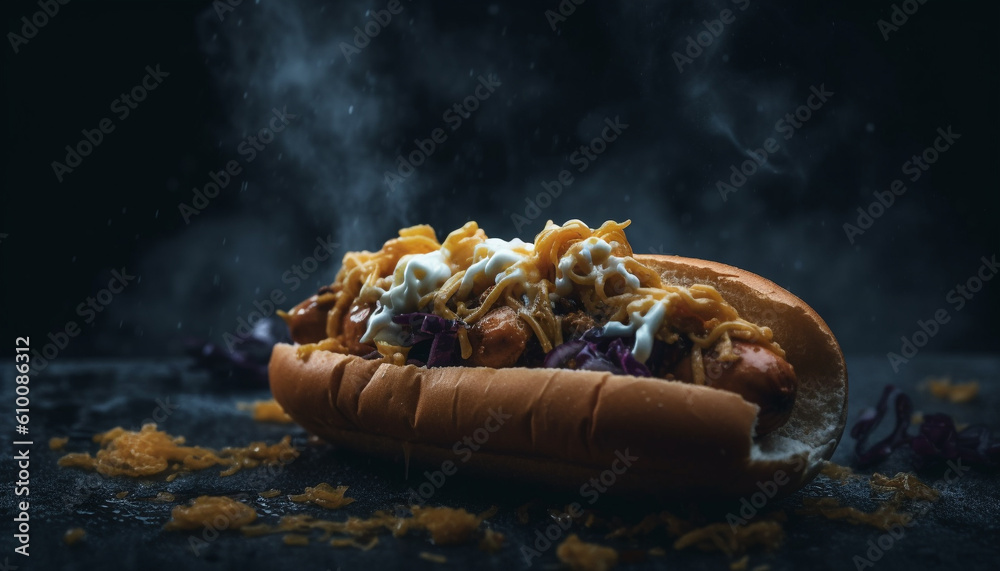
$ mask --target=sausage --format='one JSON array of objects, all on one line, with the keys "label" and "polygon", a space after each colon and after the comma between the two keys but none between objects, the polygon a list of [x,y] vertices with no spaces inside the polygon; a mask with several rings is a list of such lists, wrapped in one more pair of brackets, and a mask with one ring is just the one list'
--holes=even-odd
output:
[{"label": "sausage", "polygon": [[367,328],[368,320],[372,313],[373,307],[373,303],[360,303],[356,301],[344,317],[342,321],[341,330],[341,335],[345,346],[351,354],[362,356],[366,355],[376,350],[374,346],[361,343],[360,339],[364,334]]},{"label": "sausage", "polygon": [[[758,436],[771,432],[785,424],[791,415],[798,386],[798,382],[793,367],[784,359],[765,347],[744,341],[732,341],[733,352],[740,358],[730,361],[721,361],[715,351],[703,353],[706,385],[741,395],[746,401],[758,405],[760,409],[756,431]],[[670,372],[674,377],[685,382],[693,382],[691,359],[688,355]]]},{"label": "sausage", "polygon": [[469,329],[469,340],[472,347],[472,354],[469,359],[470,365],[495,368],[513,367],[524,352],[531,333],[529,326],[520,318],[515,310],[506,306],[491,309]]},{"label": "sausage", "polygon": [[[300,344],[316,343],[327,338],[327,322],[329,311],[335,306],[336,296],[317,294],[296,305],[288,314],[287,320],[292,340]],[[343,318],[341,324],[341,339],[350,354],[364,356],[376,350],[373,346],[360,343],[360,339],[367,327],[367,322],[372,312],[373,305],[369,303],[362,304],[355,302]]]},{"label": "sausage", "polygon": [[334,306],[336,300],[334,296],[317,294],[310,297],[297,305],[289,311],[286,319],[292,340],[300,344],[316,343],[326,338],[327,314]]}]

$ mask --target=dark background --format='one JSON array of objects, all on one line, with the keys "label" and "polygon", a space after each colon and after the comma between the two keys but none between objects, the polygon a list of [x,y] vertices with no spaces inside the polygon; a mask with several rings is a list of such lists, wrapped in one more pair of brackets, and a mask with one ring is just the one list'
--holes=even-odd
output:
[{"label": "dark background", "polygon": [[[949,289],[975,275],[982,257],[997,254],[998,4],[928,1],[885,41],[876,23],[892,14],[892,1],[794,4],[750,1],[745,12],[734,2],[583,3],[552,31],[544,13],[558,3],[402,3],[403,8],[349,64],[340,47],[387,2],[244,2],[221,15],[207,2],[69,2],[24,45],[3,48],[7,127],[0,254],[3,268],[4,327],[13,335],[31,335],[36,349],[72,321],[83,328],[56,357],[173,355],[187,336],[220,340],[277,288],[290,306],[332,279],[344,250],[378,247],[402,225],[432,223],[440,237],[472,218],[494,237],[531,239],[547,219],[633,219],[629,235],[636,253],[661,252],[722,261],[768,277],[806,300],[828,321],[846,352],[881,354],[900,350],[901,339],[943,307],[952,317],[928,343],[927,352],[996,352],[999,284],[990,282],[959,312],[946,299]],[[962,137],[852,245],[843,228],[901,173],[903,163],[933,143],[937,129],[950,127]],[[606,116],[630,125],[538,218],[518,231],[512,218],[569,164],[570,154],[599,133]],[[781,150],[724,202],[715,184],[773,135]],[[390,190],[384,173],[439,126],[449,135],[417,172]],[[116,129],[60,183],[50,166],[107,116]],[[473,92],[479,76],[492,73],[503,83],[458,130],[451,132],[441,113]],[[234,158],[244,170],[187,225],[178,209]],[[736,19],[681,73],[671,57],[728,7]],[[251,162],[237,152],[241,141],[267,124],[275,107],[299,116]],[[112,268],[139,276],[88,325],[76,307],[108,284]],[[157,64],[170,76],[122,121],[109,107]],[[775,132],[775,122],[805,103],[813,85],[835,93],[788,141]],[[299,286],[281,277],[329,236],[340,247]],[[22,19],[40,10],[34,2],[5,3],[4,32],[21,33]]]}]

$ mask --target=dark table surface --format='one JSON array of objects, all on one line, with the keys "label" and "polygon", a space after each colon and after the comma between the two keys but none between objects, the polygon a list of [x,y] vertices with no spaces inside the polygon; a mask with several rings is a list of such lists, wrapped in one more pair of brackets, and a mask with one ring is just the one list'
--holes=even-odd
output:
[{"label": "dark table surface", "polygon": [[[236,402],[270,398],[265,386],[237,378],[219,381],[187,368],[188,361],[86,361],[55,363],[31,380],[30,558],[14,553],[12,516],[17,498],[12,493],[16,473],[11,444],[16,439],[11,414],[4,414],[0,429],[6,435],[0,470],[4,477],[1,563],[25,569],[294,569],[310,570],[407,568],[558,569],[554,546],[527,564],[520,547],[534,544],[537,532],[552,523],[545,510],[574,502],[573,495],[459,473],[449,478],[427,504],[461,507],[477,513],[496,505],[500,509],[486,524],[507,536],[503,549],[492,556],[472,546],[434,546],[422,532],[397,538],[383,532],[378,546],[368,552],[334,548],[316,541],[305,547],[285,546],[280,535],[249,538],[228,530],[215,536],[161,530],[174,505],[203,494],[228,495],[256,507],[262,522],[275,523],[282,513],[304,513],[340,521],[350,515],[368,518],[375,510],[396,510],[409,503],[409,488],[424,482],[423,469],[412,466],[407,480],[403,463],[378,460],[307,441],[307,434],[295,425],[258,423]],[[843,503],[871,512],[877,504],[865,479],[843,485],[822,476],[798,492],[765,508],[786,510],[784,545],[775,552],[750,551],[748,570],[765,563],[772,569],[858,569],[858,557],[869,558],[876,569],[997,569],[1000,559],[1000,475],[973,470],[950,484],[943,484],[941,468],[918,471],[921,478],[941,489],[941,499],[922,512],[900,538],[885,539],[880,529],[794,513],[806,496],[835,496]],[[223,479],[212,468],[167,482],[162,479],[106,478],[76,469],[60,469],[55,462],[65,451],[96,451],[91,436],[117,426],[135,429],[155,414],[162,430],[187,437],[190,444],[219,448],[262,440],[272,443],[290,433],[301,457],[275,471],[247,470]],[[915,411],[948,413],[961,422],[984,423],[1000,433],[1000,356],[919,355],[895,375],[884,356],[849,358],[851,423],[863,407],[874,403],[886,382],[902,387],[914,398]],[[633,540],[603,539],[606,531],[574,525],[569,533],[621,550],[624,569],[729,569],[730,558],[720,553],[672,549],[673,540],[661,529]],[[356,502],[337,512],[290,502],[285,496],[321,482],[347,486]],[[956,381],[979,380],[982,389],[974,403],[958,404],[937,400],[917,387],[931,376],[948,376]],[[592,507],[599,512],[633,522],[662,506],[638,505],[603,495]],[[887,462],[860,473],[912,470],[912,458],[899,450]],[[846,434],[832,460],[840,464],[852,464],[853,441]],[[64,531],[83,526],[88,536],[73,547],[62,543]],[[514,509],[530,500],[536,500],[528,525],[518,523]],[[13,375],[6,371],[2,390],[12,410],[15,393]],[[50,451],[49,437],[69,436],[64,452]],[[434,563],[418,557],[423,552],[444,555],[448,563]],[[272,487],[283,491],[281,496],[264,500],[257,493]],[[175,502],[162,503],[149,500],[164,491],[175,495]],[[664,547],[665,556],[648,556],[651,547]],[[209,542],[192,549],[192,537]],[[880,540],[887,550],[873,550]]]}]

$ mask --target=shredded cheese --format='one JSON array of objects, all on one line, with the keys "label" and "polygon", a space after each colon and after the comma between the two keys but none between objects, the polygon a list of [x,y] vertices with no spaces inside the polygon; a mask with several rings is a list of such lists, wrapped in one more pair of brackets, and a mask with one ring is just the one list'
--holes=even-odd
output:
[{"label": "shredded cheese", "polygon": [[[392,322],[395,316],[420,310],[473,325],[498,303],[512,308],[530,328],[545,353],[562,343],[561,318],[554,313],[554,304],[560,297],[578,300],[589,313],[608,316],[603,332],[609,336],[634,336],[633,355],[643,363],[649,358],[656,337],[673,344],[684,335],[700,351],[719,343],[722,359],[731,353],[731,337],[764,345],[783,357],[784,352],[772,339],[771,329],[745,321],[714,287],[703,285],[681,286],[662,282],[660,275],[636,260],[623,231],[630,223],[608,221],[595,230],[578,220],[571,220],[560,226],[549,221],[532,243],[491,238],[473,221],[450,233],[443,244],[438,242],[433,229],[425,225],[405,228],[377,252],[349,252],[333,284],[323,295],[336,295],[336,301],[327,318],[327,340],[300,348],[301,355],[317,349],[344,352],[344,340],[340,337],[343,317],[353,303],[379,303],[359,341],[375,345],[388,363],[405,364],[401,325]],[[468,358],[473,350],[463,329],[458,337],[463,358]],[[695,365],[695,379],[704,379],[703,367]]]}]

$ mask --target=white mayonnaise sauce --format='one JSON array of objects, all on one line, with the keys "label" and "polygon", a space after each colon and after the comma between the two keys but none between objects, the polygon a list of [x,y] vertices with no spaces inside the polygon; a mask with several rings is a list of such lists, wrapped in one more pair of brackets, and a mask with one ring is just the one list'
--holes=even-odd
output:
[{"label": "white mayonnaise sauce", "polygon": [[635,311],[630,314],[628,324],[612,321],[604,325],[604,335],[618,337],[635,334],[635,340],[632,350],[633,356],[639,361],[645,363],[651,353],[655,334],[662,326],[666,313],[666,304],[662,301],[656,301],[645,314]]},{"label": "white mayonnaise sauce", "polygon": [[439,288],[452,274],[451,268],[446,261],[446,253],[443,249],[423,254],[414,254],[403,256],[398,262],[394,272],[393,285],[381,295],[379,307],[369,319],[365,334],[359,339],[363,343],[371,343],[375,341],[382,341],[400,345],[402,341],[399,337],[402,329],[400,325],[391,322],[396,315],[416,311],[418,302],[421,297]]},{"label": "white mayonnaise sauce", "polygon": [[477,279],[483,277],[492,280],[494,284],[498,284],[503,280],[509,278],[524,282],[528,279],[526,266],[533,249],[533,244],[526,243],[516,238],[510,241],[505,241],[500,239],[490,238],[476,246],[473,253],[473,262],[469,267],[463,277],[458,293],[459,298],[466,298],[472,290]]},{"label": "white mayonnaise sauce", "polygon": [[[612,246],[604,240],[594,237],[584,240],[582,249],[578,255],[568,254],[560,259],[556,282],[556,293],[564,296],[572,293],[573,283],[566,275],[576,266],[581,274],[589,266],[588,278],[594,280],[601,275],[605,282],[614,275],[620,275],[629,289],[634,291],[641,286],[638,277],[628,271],[625,266],[625,258],[611,255]],[[629,323],[610,322],[603,327],[604,335],[616,337],[635,335],[635,341],[632,351],[637,361],[644,362],[650,357],[654,336],[664,322],[666,305],[657,301],[645,314],[635,311],[630,314]]]},{"label": "white mayonnaise sauce", "polygon": [[[369,320],[365,334],[361,338],[362,344],[380,341],[400,345],[402,327],[392,321],[396,315],[417,311],[419,299],[441,287],[453,274],[448,263],[449,253],[443,248],[438,251],[402,257],[395,268],[393,283],[380,297],[379,307]],[[473,255],[473,262],[464,274],[457,295],[464,300],[471,292],[477,281],[489,280],[497,285],[507,278],[522,282],[538,278],[530,260],[534,245],[517,239],[509,241],[491,238],[476,246]],[[575,283],[566,275],[575,268],[577,273],[588,276],[588,281],[592,283],[601,275],[605,281],[615,275],[622,276],[628,289],[635,290],[640,287],[639,279],[625,268],[625,258],[611,255],[612,245],[600,238],[590,237],[584,241],[576,254],[568,253],[559,260],[556,281],[556,290],[550,299],[571,294]],[[635,335],[635,342],[632,351],[637,360],[644,363],[650,356],[655,334],[662,327],[667,307],[662,301],[657,301],[645,313],[631,312],[628,324],[610,322],[604,326],[604,335],[616,337]]]}]

